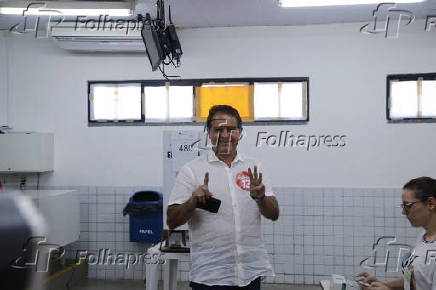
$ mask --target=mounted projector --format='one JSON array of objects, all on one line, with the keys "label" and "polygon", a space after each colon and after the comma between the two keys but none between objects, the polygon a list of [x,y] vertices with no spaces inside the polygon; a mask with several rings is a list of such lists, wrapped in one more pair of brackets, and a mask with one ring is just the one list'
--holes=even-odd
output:
[{"label": "mounted projector", "polygon": [[146,52],[152,68],[152,71],[160,70],[165,78],[172,77],[165,74],[165,66],[172,64],[175,68],[180,66],[180,59],[183,52],[177,35],[175,26],[172,22],[171,15],[171,9],[169,6],[169,20],[170,24],[166,26],[165,13],[164,0],[157,0],[157,18],[153,20],[148,12],[144,17],[138,14],[138,20],[143,23],[141,34],[144,44],[146,48]]}]

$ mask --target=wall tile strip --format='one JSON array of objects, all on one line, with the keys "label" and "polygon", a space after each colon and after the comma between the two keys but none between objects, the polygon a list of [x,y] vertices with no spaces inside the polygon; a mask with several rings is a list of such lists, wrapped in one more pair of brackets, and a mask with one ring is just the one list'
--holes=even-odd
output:
[{"label": "wall tile strip", "polygon": [[[396,277],[402,273],[396,270],[399,247],[387,243],[396,239],[396,243],[414,244],[420,229],[413,229],[397,205],[401,203],[401,189],[391,188],[292,188],[276,187],[274,190],[280,203],[281,215],[278,221],[274,222],[262,219],[262,228],[263,238],[277,276],[264,279],[268,283],[292,283],[315,284],[334,273],[349,276],[355,273],[371,270],[362,268],[360,264],[366,257],[371,265],[376,254],[376,263],[386,263],[386,267],[377,267],[374,273],[384,279]],[[122,210],[131,195],[138,190],[162,190],[158,187],[107,187],[81,186],[79,187],[39,187],[43,189],[74,189],[80,191],[81,225],[80,240],[67,247],[69,257],[74,258],[81,249],[97,255],[101,250],[110,249],[110,253],[130,253],[143,254],[150,245],[129,242],[129,216],[122,217]],[[103,279],[144,279],[146,263],[141,263],[126,269],[125,265],[93,265],[89,267],[89,277]],[[184,281],[189,280],[189,258],[179,262],[178,279]],[[380,237],[387,237],[380,241],[374,253],[373,245]],[[385,261],[387,251],[389,251],[389,259]]]}]

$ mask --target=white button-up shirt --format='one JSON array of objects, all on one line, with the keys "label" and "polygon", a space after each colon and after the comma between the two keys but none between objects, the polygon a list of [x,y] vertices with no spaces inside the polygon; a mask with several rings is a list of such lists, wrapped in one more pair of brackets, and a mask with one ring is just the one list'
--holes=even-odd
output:
[{"label": "white button-up shirt", "polygon": [[188,223],[191,242],[191,262],[190,281],[207,285],[229,285],[242,287],[247,285],[259,276],[274,276],[272,267],[268,260],[267,252],[261,239],[261,215],[256,202],[250,197],[248,171],[249,166],[253,172],[255,164],[263,176],[262,181],[266,188],[265,195],[270,196],[274,195],[268,179],[260,164],[252,159],[243,157],[238,154],[233,161],[230,168],[222,161],[217,158],[212,149],[207,154],[203,155],[184,165],[179,172],[169,199],[169,205],[185,203],[191,196],[193,191],[204,183],[205,172],[209,172],[209,190],[214,197],[221,200],[221,205],[217,214],[197,208]]}]

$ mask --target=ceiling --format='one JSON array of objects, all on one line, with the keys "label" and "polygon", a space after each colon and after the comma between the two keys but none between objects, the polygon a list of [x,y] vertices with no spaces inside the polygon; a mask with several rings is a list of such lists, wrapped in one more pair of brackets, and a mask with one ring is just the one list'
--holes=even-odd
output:
[{"label": "ceiling", "polygon": [[[373,11],[378,5],[367,5],[324,7],[298,8],[283,8],[279,7],[276,0],[165,0],[165,6],[171,5],[173,22],[184,28],[218,27],[241,26],[271,26],[325,24],[352,22],[371,22]],[[400,9],[409,10],[418,19],[424,19],[429,15],[436,15],[436,0],[427,0],[427,2],[411,4],[398,4],[395,9]],[[140,13],[151,12],[152,16],[156,14],[155,0],[137,0],[135,14]],[[0,29],[7,29],[18,22],[21,16],[0,15]]]},{"label": "ceiling", "polygon": [[[372,18],[372,13],[376,5],[341,6],[331,7],[293,8],[283,8],[279,7],[276,0],[170,0],[165,3],[171,5],[173,16],[173,20],[184,27],[214,27],[237,26],[305,25],[316,24],[323,24],[370,21]],[[400,9],[406,9],[412,11],[417,18],[424,18],[431,13],[434,7],[433,14],[436,14],[436,0],[430,0],[422,3],[403,5],[396,5]],[[150,8],[155,1],[143,0],[142,3],[147,3]]]}]

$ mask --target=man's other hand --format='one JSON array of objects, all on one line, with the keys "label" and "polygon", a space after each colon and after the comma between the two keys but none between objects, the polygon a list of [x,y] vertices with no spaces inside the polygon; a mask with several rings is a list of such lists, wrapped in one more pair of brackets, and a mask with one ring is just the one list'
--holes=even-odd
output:
[{"label": "man's other hand", "polygon": [[252,198],[257,200],[262,199],[265,197],[265,187],[263,183],[262,182],[262,173],[258,173],[257,170],[257,166],[254,166],[254,171],[252,174],[251,168],[248,168],[248,172],[250,180],[250,195]]}]

